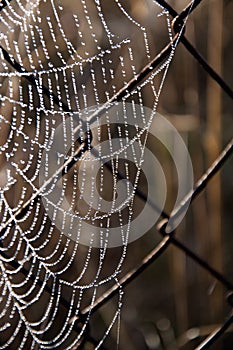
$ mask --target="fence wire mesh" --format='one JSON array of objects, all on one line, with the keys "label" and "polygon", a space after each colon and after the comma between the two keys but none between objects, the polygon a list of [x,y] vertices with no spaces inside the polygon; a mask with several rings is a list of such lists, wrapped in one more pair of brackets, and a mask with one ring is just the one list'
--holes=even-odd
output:
[{"label": "fence wire mesh", "polygon": [[[193,262],[201,267],[224,287],[226,298],[230,311],[222,325],[218,325],[215,329],[209,330],[208,336],[205,331],[202,336],[202,341],[194,348],[200,350],[209,348],[216,343],[219,338],[224,336],[232,325],[233,321],[233,283],[220,271],[206,261],[208,260],[192,250],[178,238],[175,230],[170,233],[166,233],[166,226],[172,215],[162,210],[160,222],[155,226],[162,238],[159,244],[141,260],[141,262],[120,278],[119,281],[97,298],[94,303],[84,308],[78,316],[73,315],[73,320],[75,324],[74,328],[79,335],[80,329],[80,325],[89,313],[93,314],[116,296],[119,291],[129,285],[141,275],[147,267],[156,263],[158,258],[164,254],[170,246],[174,246],[188,256]],[[174,36],[172,41],[146,66],[141,71],[136,77],[131,80],[120,90],[112,97],[111,102],[120,101],[163,62],[169,56],[175,41],[179,46],[183,45],[185,48],[205,71],[207,75],[215,81],[226,95],[233,99],[233,91],[223,79],[200,54],[185,36],[185,19],[195,11],[204,0],[191,1],[179,14],[168,2],[161,0],[155,1],[162,6],[169,14],[173,19],[173,26]],[[231,156],[233,151],[233,139],[231,139],[216,159],[213,161],[211,166],[207,169],[196,183],[193,189],[180,204],[173,216],[182,211],[189,199],[192,202],[201,192],[205,190],[215,174],[221,171]],[[90,140],[92,136],[90,131],[84,140],[80,140],[80,146],[67,164],[62,167],[60,172],[60,176],[65,176],[68,170],[75,165],[83,154],[89,149]],[[30,83],[36,87],[38,83],[34,75],[30,75],[23,66],[13,57],[7,51],[3,46],[0,46],[2,57],[12,68],[20,73],[28,73],[24,76]],[[38,198],[39,200],[42,193],[38,192],[21,206],[15,214],[15,219],[19,220],[26,215],[32,205],[36,205]],[[42,85],[42,93],[67,112],[72,112],[72,109],[64,102],[59,97],[55,92]],[[82,339],[77,347],[88,349],[87,344],[91,344],[95,347],[98,347],[99,341],[95,340],[92,334],[92,328],[88,327]],[[21,266],[17,260],[13,261],[8,261],[8,253],[3,249],[0,257],[15,269],[20,268],[22,273],[27,276],[29,272],[26,268]],[[143,191],[137,188],[136,195],[144,201],[149,201],[152,207],[157,208],[153,198],[149,198]],[[70,302],[63,296],[59,296],[60,303],[68,310],[70,306]],[[58,295],[59,291],[53,290],[48,284],[44,284],[44,288],[49,294]],[[36,280],[37,286],[43,286],[43,281],[30,274],[30,280]],[[10,222],[6,221],[1,230],[2,237],[7,229]],[[10,4],[11,0],[1,2],[1,11]],[[160,342],[161,348],[166,348],[161,337]],[[123,174],[118,173],[118,178],[125,178]],[[111,165],[107,164],[106,165],[112,171]],[[192,337],[185,339],[188,343]],[[105,349],[105,345],[102,344],[100,348]],[[200,329],[197,338],[201,335]],[[106,110],[104,105],[102,113]]]}]

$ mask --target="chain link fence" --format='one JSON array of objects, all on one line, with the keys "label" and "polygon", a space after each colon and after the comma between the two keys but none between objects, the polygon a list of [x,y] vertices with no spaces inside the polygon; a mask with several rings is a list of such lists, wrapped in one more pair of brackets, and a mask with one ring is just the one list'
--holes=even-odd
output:
[{"label": "chain link fence", "polygon": [[[97,298],[93,304],[84,308],[77,319],[74,327],[78,334],[80,331],[80,324],[90,312],[93,314],[105,305],[108,301],[112,299],[123,289],[135,280],[151,265],[157,263],[157,259],[162,256],[172,245],[182,252],[209,274],[223,286],[226,297],[226,302],[230,311],[222,324],[213,329],[209,329],[202,334],[201,327],[196,334],[194,328],[189,337],[184,338],[181,347],[182,348],[193,339],[199,344],[194,348],[199,350],[210,348],[231,329],[233,321],[233,315],[232,311],[233,305],[233,283],[221,272],[208,262],[206,258],[193,251],[177,236],[176,232],[166,233],[166,226],[168,221],[171,217],[170,214],[163,211],[161,215],[161,219],[156,228],[161,236],[161,241],[152,251],[143,258],[140,264],[133,268],[122,277],[119,281]],[[199,0],[193,1],[178,14],[168,2],[161,0],[156,1],[168,11],[173,20],[174,42],[178,40],[178,46],[183,45],[186,49],[204,70],[209,77],[221,88],[223,92],[231,98],[233,98],[233,91],[221,77],[200,54],[185,36],[185,19],[193,13],[203,1]],[[181,203],[176,212],[171,215],[176,216],[185,208],[187,201],[191,200],[191,204],[199,194],[205,191],[214,175],[222,170],[226,162],[229,161],[233,151],[233,140],[231,139],[216,159],[196,183],[193,189]],[[112,102],[119,101],[133,89],[166,59],[172,50],[173,41],[162,50],[156,58],[145,67],[138,75],[136,79],[133,79],[116,94],[112,97]],[[91,136],[89,132],[85,140],[80,141],[80,146],[68,167],[70,169],[78,159],[88,149]],[[1,46],[2,57],[18,72],[26,72],[22,65],[9,55],[6,49]],[[62,107],[64,111],[71,112],[69,106],[62,102],[56,94],[43,85],[42,88],[44,94],[54,101],[54,103]],[[88,349],[88,343],[97,346],[99,342],[95,340],[92,334],[92,328],[88,328],[78,347]],[[18,211],[15,219],[19,219],[26,214],[32,204],[31,200]],[[148,199],[147,195],[137,188],[136,195],[143,201],[150,201],[151,205],[156,207],[153,197]],[[26,75],[26,78],[32,85],[37,86],[37,82],[33,75]],[[69,309],[69,303],[64,296],[60,296],[60,302],[65,308]],[[167,348],[159,331],[159,343],[161,348]],[[1,11],[11,2],[9,1],[1,1]],[[15,270],[20,266],[17,261],[9,262]],[[44,287],[48,293],[57,293],[46,284]],[[39,192],[33,199],[34,204],[41,197]],[[4,259],[7,259],[7,254],[4,250],[0,253]],[[28,271],[26,268],[20,269],[27,277]],[[43,286],[43,281],[37,280],[39,286]],[[118,177],[122,179],[124,176],[118,173]],[[1,233],[3,236],[6,227]],[[205,337],[206,332],[210,333]],[[105,349],[103,344],[101,348]]]}]

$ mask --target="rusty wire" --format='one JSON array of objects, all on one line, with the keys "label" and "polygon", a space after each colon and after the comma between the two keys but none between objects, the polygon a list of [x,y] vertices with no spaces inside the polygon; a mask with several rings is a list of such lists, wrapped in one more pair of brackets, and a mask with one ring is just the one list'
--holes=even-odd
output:
[{"label": "rusty wire", "polygon": [[[90,312],[94,313],[108,301],[113,298],[120,288],[125,287],[135,279],[165,251],[171,245],[175,246],[203,268],[224,286],[228,293],[226,299],[233,311],[233,282],[229,280],[212,266],[208,264],[206,260],[195,253],[177,238],[174,231],[169,234],[165,232],[166,225],[171,216],[163,210],[161,215],[162,219],[156,227],[162,236],[162,241],[148,254],[143,259],[139,265],[127,273],[113,286],[99,297],[94,304],[83,309],[75,324],[75,329],[78,334],[80,330],[77,322],[82,322],[82,317]],[[227,95],[233,98],[233,91],[223,79],[208,63],[193,46],[184,35],[185,28],[184,21],[189,14],[200,4],[202,0],[197,0],[191,1],[179,14],[164,0],[156,0],[157,3],[164,7],[173,18],[173,27],[175,34],[172,41],[134,78],[111,98],[111,102],[119,101],[132,90],[136,87],[138,83],[144,79],[162,62],[167,58],[171,51],[174,43],[182,43],[187,50],[204,69],[209,76],[218,84]],[[191,191],[178,208],[178,213],[183,209],[188,199],[194,200],[197,195],[205,189],[209,182],[216,173],[221,170],[225,162],[229,159],[233,152],[233,139],[231,139],[219,156],[202,176]],[[222,325],[215,330],[195,348],[201,350],[209,348],[233,323],[233,312],[232,310]],[[67,163],[59,169],[61,177],[77,162],[85,151],[90,148],[91,132],[90,135],[83,140],[73,156],[69,158]],[[42,85],[42,90],[45,95],[52,98],[55,103],[66,112],[73,113],[65,103],[59,99],[57,95],[49,90],[46,86]],[[16,218],[21,218],[40,197],[41,193],[40,188],[38,193],[28,200],[16,213]],[[27,72],[1,45],[0,47],[4,58],[13,68],[19,72]],[[140,189],[137,189],[135,194],[145,201],[148,201],[152,207],[156,210],[156,206],[152,198],[148,198]],[[94,345],[98,345],[98,342],[87,331],[84,338],[80,343],[81,348],[85,341],[90,342]],[[18,261],[8,261],[7,253],[1,252],[1,259],[9,264],[14,268],[20,267]],[[26,75],[25,78],[36,87],[37,81],[34,75]],[[69,303],[64,297],[60,296],[60,300],[62,305],[68,309]],[[3,0],[0,5],[0,11],[6,7],[12,0],[7,1]],[[98,117],[108,109],[108,104],[105,104],[102,110],[97,112]],[[50,294],[52,290],[47,284],[44,289]],[[20,269],[23,274],[27,275],[28,271],[24,267]],[[11,221],[1,229],[0,235]],[[36,283],[40,286],[43,282],[39,279]],[[125,178],[119,172],[118,177]],[[30,275],[30,279],[33,279],[33,275]]]}]

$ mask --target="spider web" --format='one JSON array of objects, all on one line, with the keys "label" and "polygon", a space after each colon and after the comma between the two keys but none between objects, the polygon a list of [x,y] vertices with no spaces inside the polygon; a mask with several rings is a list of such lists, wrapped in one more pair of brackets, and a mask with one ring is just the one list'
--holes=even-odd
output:
[{"label": "spider web", "polygon": [[[138,74],[159,52],[162,46],[172,41],[171,24],[167,13],[156,1],[148,1],[141,5],[137,2],[100,0],[58,1],[23,1],[13,0],[0,13],[1,66],[0,71],[1,95],[0,117],[1,133],[0,173],[1,237],[1,298],[0,349],[72,349],[77,347],[85,335],[91,316],[91,310],[83,317],[80,312],[86,307],[93,304],[99,292],[117,282],[127,252],[135,193],[128,189],[125,196],[130,198],[122,209],[116,206],[106,214],[101,210],[104,196],[111,204],[116,196],[117,173],[122,172],[136,189],[142,164],[135,161],[133,170],[120,162],[120,152],[111,152],[112,138],[125,139],[129,147],[124,147],[124,159],[132,150],[132,139],[136,138],[140,147],[140,157],[142,161],[148,131],[156,110],[162,86],[175,49],[175,44],[168,59],[130,91],[126,91],[121,100],[123,110],[127,104],[150,107],[152,112],[141,121],[143,127],[139,130],[137,126],[128,128],[127,118],[123,127],[113,126],[107,117],[105,125],[101,124],[101,115],[95,112],[113,104],[119,91],[125,87],[130,80],[137,79]],[[79,239],[85,221],[94,227],[112,227],[125,225],[127,229],[113,264],[109,264],[112,258],[108,245],[108,235],[103,233],[98,247],[91,236],[85,244]],[[91,147],[106,141],[110,150],[109,162],[111,171],[103,163],[99,162],[97,175],[99,196],[95,207],[92,200],[87,203],[85,193],[93,193],[92,164],[95,158],[91,152]],[[53,174],[54,169],[47,154],[56,140],[62,145],[69,144],[68,151],[61,150],[57,162],[62,166],[61,198],[55,198],[51,204],[47,196],[59,178]],[[115,324],[119,324],[123,293],[120,289],[116,310],[95,349],[99,349]],[[68,154],[68,161],[85,140],[87,146],[80,159],[71,167],[63,169]],[[77,233],[75,238],[69,234],[74,225],[72,217],[66,214],[71,211],[79,218],[79,227],[74,226]],[[148,12],[144,17],[135,8],[147,8]],[[39,180],[42,164],[45,186]],[[69,209],[65,210],[63,199],[69,202]],[[56,227],[56,217],[60,219],[61,227]],[[5,60],[4,49],[8,53],[10,61]],[[93,115],[97,126],[92,129]],[[90,134],[91,129],[93,140],[85,136]],[[83,126],[88,120],[87,130]],[[56,131],[60,127],[59,139]],[[19,64],[13,66],[9,61]],[[79,126],[79,133],[74,132]]]}]

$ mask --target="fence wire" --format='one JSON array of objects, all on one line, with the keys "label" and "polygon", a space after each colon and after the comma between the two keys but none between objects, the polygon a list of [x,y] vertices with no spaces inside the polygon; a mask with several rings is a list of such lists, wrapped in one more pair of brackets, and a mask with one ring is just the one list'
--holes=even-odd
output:
[{"label": "fence wire", "polygon": [[[233,323],[233,283],[224,274],[217,270],[203,258],[189,248],[176,237],[176,231],[166,234],[166,226],[169,220],[174,216],[179,214],[185,208],[187,201],[191,200],[191,202],[196,198],[198,194],[205,190],[210,181],[217,172],[221,171],[225,163],[231,156],[233,152],[233,139],[231,139],[220,154],[195,185],[194,188],[180,204],[176,212],[170,215],[164,211],[161,212],[161,219],[156,228],[162,236],[162,241],[148,254],[142,259],[141,263],[123,276],[119,281],[103,294],[92,304],[84,308],[79,317],[76,317],[76,322],[74,326],[75,331],[80,332],[80,323],[82,323],[82,318],[90,312],[93,314],[98,310],[118,293],[119,289],[125,287],[142,274],[145,269],[152,264],[172,245],[176,247],[217,280],[226,290],[226,301],[232,310],[226,317],[225,321],[204,339],[195,349],[198,350],[207,349],[219,339],[229,328]],[[192,1],[178,14],[173,7],[164,0],[156,0],[156,2],[166,9],[173,18],[173,29],[175,34],[173,40],[135,77],[112,97],[108,103],[98,113],[99,116],[108,109],[109,103],[119,101],[131,91],[169,56],[175,42],[182,44],[198,63],[206,72],[221,88],[230,98],[233,98],[233,91],[230,87],[223,79],[208,63],[194,47],[185,36],[185,20],[198,6],[203,0],[196,0]],[[90,131],[86,138],[80,142],[80,146],[76,151],[60,169],[60,176],[64,176],[67,172],[90,147],[90,139],[92,136]],[[41,189],[21,207],[15,214],[15,218],[19,219],[27,213],[31,204],[35,205],[41,194]],[[57,95],[49,90],[46,86],[42,85],[42,91],[47,97],[52,98],[54,103],[61,107],[66,112],[72,112],[68,105],[62,101]],[[26,69],[22,66],[0,45],[0,49],[5,60],[17,71],[21,73],[27,73]],[[97,346],[98,342],[91,335],[89,327],[78,347],[82,348],[87,341]],[[139,189],[136,189],[136,195],[145,201],[149,202],[152,207],[156,210],[157,208],[155,202]],[[37,78],[33,75],[25,75],[25,77],[32,85],[37,86]],[[60,301],[63,306],[68,309],[70,303],[60,294]],[[7,1],[3,0],[0,4],[0,11],[6,7],[12,0]],[[7,262],[14,268],[20,267],[20,264],[16,261]],[[6,223],[1,230],[0,233],[2,236],[12,220]],[[21,266],[21,272],[28,277],[28,270]],[[52,293],[51,289],[46,283],[44,287],[48,293]],[[44,282],[37,278],[37,286],[42,286]],[[1,254],[3,259],[7,259],[7,254],[2,251]],[[35,276],[30,273],[29,279],[34,280]],[[125,178],[123,174],[118,173],[119,178]],[[105,164],[111,169],[110,164]],[[103,344],[101,349],[106,349]],[[56,291],[53,292],[56,297]]]}]

